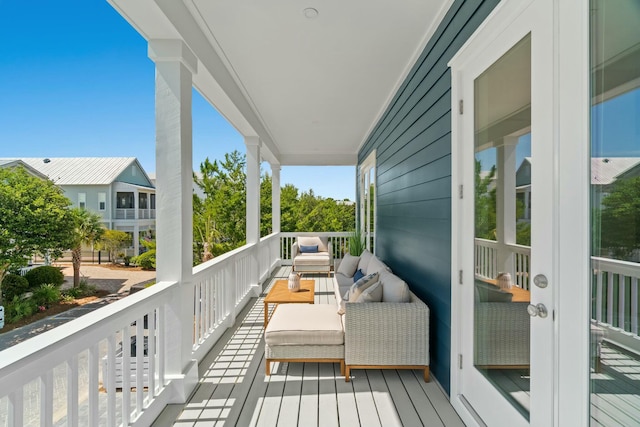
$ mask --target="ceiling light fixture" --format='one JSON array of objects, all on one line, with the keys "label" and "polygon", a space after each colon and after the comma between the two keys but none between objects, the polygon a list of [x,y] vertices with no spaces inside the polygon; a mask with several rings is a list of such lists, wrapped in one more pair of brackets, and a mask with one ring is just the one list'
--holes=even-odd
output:
[{"label": "ceiling light fixture", "polygon": [[309,19],[316,19],[319,14],[318,10],[314,8],[305,8],[303,11],[304,16]]}]

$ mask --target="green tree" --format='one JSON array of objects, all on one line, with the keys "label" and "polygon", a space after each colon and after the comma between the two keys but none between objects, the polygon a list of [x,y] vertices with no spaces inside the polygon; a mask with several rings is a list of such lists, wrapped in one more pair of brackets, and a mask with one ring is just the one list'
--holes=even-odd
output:
[{"label": "green tree", "polygon": [[101,238],[97,243],[98,248],[107,250],[112,261],[115,265],[117,258],[117,254],[123,249],[131,245],[132,241],[132,236],[124,231],[114,230],[107,229],[109,230],[105,230]]},{"label": "green tree", "polygon": [[640,177],[625,179],[620,179],[615,182],[609,195],[602,199],[601,226],[601,231],[600,235],[602,248],[606,249],[617,259],[629,260],[634,251],[640,247]]},{"label": "green tree", "polygon": [[268,173],[262,174],[260,192],[261,227],[260,225],[261,233],[261,237],[267,236],[273,232],[272,221],[273,218],[272,213],[272,181],[271,177]]},{"label": "green tree", "polygon": [[83,245],[90,245],[98,241],[104,232],[104,228],[102,224],[100,215],[88,211],[80,208],[75,208],[71,210],[74,221],[74,226],[71,237],[72,262],[74,273],[73,286],[78,287],[80,283],[81,251]]},{"label": "green tree", "polygon": [[224,161],[210,161],[207,157],[200,167],[201,177],[193,175],[195,183],[202,189],[205,194],[204,200],[194,199],[194,229],[195,253],[194,259],[202,260],[209,255],[216,256],[243,245],[246,240],[246,189],[245,156],[237,151],[225,154]]},{"label": "green tree", "polygon": [[19,268],[27,264],[28,260],[34,253],[47,254],[55,258],[60,256],[62,251],[70,247],[70,236],[74,227],[73,217],[68,207],[71,203],[51,181],[42,179],[29,174],[22,167],[0,169],[0,284],[9,269]]},{"label": "green tree", "polygon": [[491,169],[487,175],[483,177],[481,175],[481,165],[480,161],[476,160],[475,165],[475,237],[480,238],[494,240],[496,239],[496,192],[495,188],[489,189],[492,182],[495,177],[496,171],[495,164]]},{"label": "green tree", "polygon": [[298,216],[297,211],[299,207],[298,204],[298,189],[291,184],[285,184],[285,186],[281,188],[281,231],[286,232],[293,232],[298,231]]}]

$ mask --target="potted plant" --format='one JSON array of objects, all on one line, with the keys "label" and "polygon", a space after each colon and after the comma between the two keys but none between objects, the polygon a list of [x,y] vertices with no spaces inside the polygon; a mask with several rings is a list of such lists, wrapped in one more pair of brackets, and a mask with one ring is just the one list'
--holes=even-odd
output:
[{"label": "potted plant", "polygon": [[360,229],[356,229],[356,230],[350,233],[348,240],[348,253],[353,256],[360,256],[366,248],[365,237]]}]

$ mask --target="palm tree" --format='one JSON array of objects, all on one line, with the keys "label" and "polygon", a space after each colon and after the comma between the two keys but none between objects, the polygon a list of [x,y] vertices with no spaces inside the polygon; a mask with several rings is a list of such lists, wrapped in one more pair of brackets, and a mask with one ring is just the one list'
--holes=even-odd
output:
[{"label": "palm tree", "polygon": [[72,239],[72,260],[74,272],[74,287],[78,287],[80,280],[79,276],[81,263],[81,249],[83,244],[89,245],[100,239],[104,231],[104,228],[101,222],[101,216],[80,208],[74,208],[72,211],[74,219],[74,229]]}]

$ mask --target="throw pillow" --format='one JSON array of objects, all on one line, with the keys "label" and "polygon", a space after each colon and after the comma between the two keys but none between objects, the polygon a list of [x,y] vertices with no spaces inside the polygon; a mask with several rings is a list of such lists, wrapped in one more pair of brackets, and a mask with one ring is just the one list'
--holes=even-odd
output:
[{"label": "throw pillow", "polygon": [[365,249],[360,256],[360,260],[357,268],[364,271],[369,271],[368,269],[368,265],[370,261],[373,256],[371,252]]},{"label": "throw pillow", "polygon": [[300,252],[303,253],[317,253],[318,251],[318,245],[314,245],[316,246],[300,246]]},{"label": "throw pillow", "polygon": [[362,270],[360,269],[359,269],[354,273],[353,278],[354,283],[361,279],[365,276]]},{"label": "throw pillow", "polygon": [[[378,281],[363,291],[354,303],[360,303],[381,302],[383,294],[383,288],[381,282]],[[346,292],[344,298],[340,303],[340,307],[337,313],[340,315],[346,314],[346,302],[349,301],[349,291]]]},{"label": "throw pillow", "polygon": [[356,257],[349,254],[345,254],[344,258],[340,261],[337,272],[342,274],[347,277],[353,277],[357,269],[357,266],[359,261],[359,257]]},{"label": "throw pillow", "polygon": [[366,302],[381,302],[383,295],[383,288],[382,283],[379,281],[374,284],[362,292],[356,301],[357,303]]},{"label": "throw pillow", "polygon": [[349,302],[355,302],[364,290],[375,284],[378,280],[378,275],[377,271],[364,277],[355,282],[352,286],[349,292]]},{"label": "throw pillow", "polygon": [[385,271],[380,274],[380,282],[382,282],[383,290],[383,302],[395,302],[399,303],[410,302],[411,299],[409,287],[404,281],[390,272]]}]

